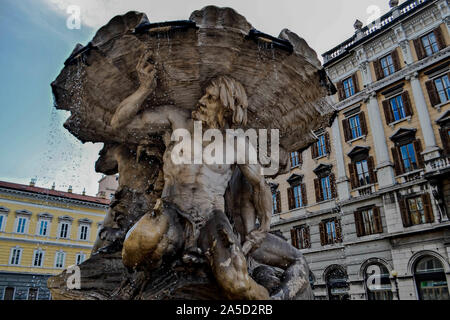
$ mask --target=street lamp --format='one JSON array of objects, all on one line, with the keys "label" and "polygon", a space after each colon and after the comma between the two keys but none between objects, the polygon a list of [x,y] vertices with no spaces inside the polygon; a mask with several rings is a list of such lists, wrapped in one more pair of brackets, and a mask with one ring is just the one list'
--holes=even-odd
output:
[{"label": "street lamp", "polygon": [[398,284],[397,278],[398,276],[398,272],[396,270],[392,270],[391,273],[391,274],[394,279],[396,289],[397,299],[398,300],[400,300]]}]

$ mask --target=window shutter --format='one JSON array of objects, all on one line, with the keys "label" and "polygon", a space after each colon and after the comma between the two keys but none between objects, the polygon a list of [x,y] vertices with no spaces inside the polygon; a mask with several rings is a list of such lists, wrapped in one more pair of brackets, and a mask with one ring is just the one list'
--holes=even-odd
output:
[{"label": "window shutter", "polygon": [[344,119],[342,122],[344,134],[345,140],[346,142],[352,140],[352,137],[350,128],[349,119]]},{"label": "window shutter", "polygon": [[308,202],[307,200],[306,185],[307,184],[303,183],[299,186],[301,186],[301,193],[303,206],[307,206]]},{"label": "window shutter", "polygon": [[336,237],[337,237],[336,241],[337,243],[341,243],[343,240],[341,224],[341,220],[339,219],[335,219],[334,222],[335,220]]},{"label": "window shutter", "polygon": [[360,124],[361,128],[362,135],[367,135],[368,133],[367,125],[365,116],[364,112],[360,112],[359,115]]},{"label": "window shutter", "polygon": [[372,183],[377,183],[377,176],[375,172],[375,170],[374,161],[372,156],[369,156],[367,160],[368,167],[369,171],[370,181]]},{"label": "window shutter", "polygon": [[442,34],[442,32],[440,26],[438,26],[434,31],[434,33],[439,50],[441,50],[445,48],[446,47],[445,40]]},{"label": "window shutter", "polygon": [[361,211],[358,211],[354,212],[354,214],[355,224],[357,236],[360,237],[364,236],[364,231],[361,214]]},{"label": "window shutter", "polygon": [[430,195],[427,193],[422,195],[422,199],[424,207],[424,212],[427,224],[428,223],[432,223],[435,221],[432,207]]},{"label": "window shutter", "polygon": [[337,198],[337,196],[336,181],[335,176],[332,172],[329,176],[330,182],[331,192],[332,198]]},{"label": "window shutter", "polygon": [[404,228],[405,227],[409,227],[413,224],[411,224],[411,220],[408,211],[406,201],[407,200],[403,198],[399,200],[399,204],[402,220]]},{"label": "window shutter", "polygon": [[309,226],[305,226],[304,228],[304,232],[305,238],[304,237],[305,248],[311,248],[310,232],[310,228]]},{"label": "window shutter", "polygon": [[425,51],[421,40],[420,38],[413,40],[414,45],[418,60],[421,60],[426,57]]},{"label": "window shutter", "polygon": [[427,89],[428,95],[430,99],[430,102],[432,106],[436,106],[436,105],[440,104],[440,98],[437,91],[434,80],[430,80],[425,83]]},{"label": "window shutter", "polygon": [[281,213],[282,212],[281,201],[281,195],[280,191],[277,191],[276,195],[277,207],[277,213]]},{"label": "window shutter", "polygon": [[314,179],[315,193],[316,198],[316,202],[320,202],[324,200],[323,199],[321,189],[320,179],[319,178],[315,178],[317,179]]},{"label": "window shutter", "polygon": [[399,71],[401,68],[400,60],[399,57],[397,49],[395,49],[391,54],[392,59],[395,71]]},{"label": "window shutter", "polygon": [[302,152],[298,151],[298,157],[300,166],[301,164],[302,166],[303,162]]},{"label": "window shutter", "polygon": [[450,138],[448,133],[448,129],[446,128],[440,128],[440,134],[443,146],[443,147],[445,154],[449,154],[450,152]]},{"label": "window shutter", "polygon": [[345,93],[342,81],[341,81],[336,84],[336,85],[338,93],[338,96],[340,101],[345,100],[346,96],[345,98]]},{"label": "window shutter", "polygon": [[375,223],[375,233],[381,233],[383,232],[382,221],[380,212],[380,208],[379,207],[375,207],[371,210],[373,210],[373,212]]},{"label": "window shutter", "polygon": [[376,59],[378,60],[374,60],[373,65],[374,63],[374,69],[377,81],[382,79],[384,78],[384,74],[382,69],[380,60]]},{"label": "window shutter", "polygon": [[391,106],[389,100],[385,100],[382,102],[385,116],[386,120],[386,123],[389,124],[394,121],[391,120],[393,119]]},{"label": "window shutter", "polygon": [[420,140],[418,139],[416,139],[413,143],[415,152],[416,154],[417,161],[419,168],[424,168],[424,159],[422,154],[422,145]]},{"label": "window shutter", "polygon": [[314,159],[318,157],[318,149],[317,142],[313,142],[315,143],[313,144],[311,150],[312,158]]},{"label": "window shutter", "polygon": [[294,247],[298,249],[299,249],[298,234],[297,230],[298,229],[294,228],[292,229],[291,230],[291,242]]},{"label": "window shutter", "polygon": [[325,231],[325,224],[323,221],[319,223],[319,227],[320,237],[321,245],[323,246],[327,244],[326,234]]},{"label": "window shutter", "polygon": [[355,73],[352,75],[352,79],[354,86],[355,90],[355,94],[359,92],[360,91],[359,89],[359,85],[358,80],[357,73]]},{"label": "window shutter", "polygon": [[327,154],[328,155],[332,154],[331,153],[331,151],[330,136],[328,132],[326,132],[324,136],[325,136],[325,146]]},{"label": "window shutter", "polygon": [[287,189],[288,197],[288,202],[289,210],[291,210],[295,208],[295,202],[293,189],[291,187]]},{"label": "window shutter", "polygon": [[397,147],[394,147],[391,149],[394,162],[394,168],[396,176],[403,174],[403,168],[402,164],[400,160],[400,156],[399,151]]},{"label": "window shutter", "polygon": [[354,163],[352,162],[348,164],[349,172],[350,176],[350,180],[352,189],[359,187],[359,183],[356,172],[356,167]]},{"label": "window shutter", "polygon": [[406,91],[405,90],[402,94],[402,98],[405,109],[405,112],[406,116],[410,116],[413,115],[412,107],[411,102],[409,97],[409,93]]}]

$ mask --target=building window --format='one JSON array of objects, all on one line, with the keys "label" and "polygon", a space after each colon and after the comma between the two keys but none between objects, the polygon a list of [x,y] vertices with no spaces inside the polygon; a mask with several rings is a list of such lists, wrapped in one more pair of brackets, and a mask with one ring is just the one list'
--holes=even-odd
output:
[{"label": "building window", "polygon": [[355,220],[355,225],[358,238],[359,237],[375,234],[382,233],[383,231],[382,222],[379,207],[372,207],[374,208],[369,208],[356,211],[354,214]]},{"label": "building window", "polygon": [[314,171],[318,177],[317,179],[314,179],[314,183],[316,199],[316,202],[321,202],[330,200],[336,197],[337,195],[336,193],[335,178],[334,174],[330,172],[331,170],[331,166],[320,165],[319,167],[314,170]]},{"label": "building window", "polygon": [[35,250],[34,252],[33,263],[33,267],[42,267],[43,263],[44,252],[41,250]]},{"label": "building window", "polygon": [[15,288],[13,287],[6,287],[5,289],[4,296],[3,300],[14,300],[15,290]]},{"label": "building window", "polygon": [[414,276],[420,300],[450,300],[448,286],[444,269],[442,264],[436,257],[430,256],[425,256],[416,263]]},{"label": "building window", "polygon": [[294,227],[291,231],[291,235],[292,245],[298,249],[306,249],[311,247],[309,226],[303,225],[302,226]]},{"label": "building window", "polygon": [[404,227],[409,227],[414,225],[418,225],[428,223],[433,223],[435,219],[434,216],[430,196],[427,192],[419,196],[414,196],[400,199],[399,204],[403,223]]},{"label": "building window", "polygon": [[332,244],[342,242],[342,238],[340,222],[338,219],[334,218],[322,221],[319,225],[321,240],[321,244],[324,245]]},{"label": "building window", "polygon": [[448,75],[445,75],[434,79],[434,83],[440,100],[440,103],[444,103],[450,100],[450,84],[449,80]]},{"label": "building window", "polygon": [[281,213],[281,198],[280,191],[276,190],[274,190],[272,194],[273,208],[273,214],[277,214]]},{"label": "building window", "polygon": [[326,145],[325,136],[326,135],[321,135],[318,140],[317,143],[318,157],[322,157],[327,155]]},{"label": "building window", "polygon": [[324,201],[332,199],[332,194],[331,190],[330,177],[329,176],[321,178],[321,186],[323,202]]},{"label": "building window", "polygon": [[422,44],[426,54],[426,56],[430,56],[439,51],[439,49],[434,32],[432,32],[422,37],[421,38]]},{"label": "building window", "polygon": [[37,300],[38,292],[38,288],[29,288],[27,300]]},{"label": "building window", "polygon": [[386,56],[380,59],[380,62],[383,73],[385,77],[395,73],[395,68],[391,54]]},{"label": "building window", "polygon": [[80,237],[79,235],[80,240],[88,240],[89,230],[89,226],[87,225],[80,225],[80,229],[79,231]]},{"label": "building window", "polygon": [[390,274],[387,268],[383,264],[379,263],[373,263],[367,267],[364,273],[367,292],[367,296],[368,300],[393,300],[393,296],[390,278]]},{"label": "building window", "polygon": [[368,163],[366,159],[363,160],[355,162],[356,170],[359,186],[363,186],[371,183],[370,178],[370,174],[368,166]]},{"label": "building window", "polygon": [[300,164],[300,159],[299,152],[295,151],[296,152],[291,152],[290,156],[291,162],[291,167],[294,168],[299,166]]},{"label": "building window", "polygon": [[4,231],[4,230],[6,223],[6,218],[7,216],[3,214],[0,214],[0,232]]},{"label": "building window", "polygon": [[42,219],[44,220],[39,220],[38,227],[38,235],[43,236],[47,236],[49,231],[49,226],[50,222],[47,220]]},{"label": "building window", "polygon": [[76,256],[76,265],[78,265],[84,262],[85,258],[85,254],[83,253],[78,253]]},{"label": "building window", "polygon": [[351,77],[343,81],[343,85],[345,94],[346,99],[347,98],[354,95],[355,93],[355,87],[353,81],[353,77]]},{"label": "building window", "polygon": [[352,139],[354,139],[358,138],[362,136],[362,132],[360,123],[360,119],[359,115],[357,115],[349,118],[349,122],[351,133]]},{"label": "building window", "polygon": [[22,248],[14,247],[16,248],[12,248],[11,252],[10,263],[12,265],[20,265],[22,253]]},{"label": "building window", "polygon": [[402,97],[400,94],[399,96],[389,99],[391,107],[393,116],[393,120],[396,121],[406,118],[406,115]]},{"label": "building window", "polygon": [[288,190],[288,194],[289,210],[291,210],[303,207],[307,204],[306,199],[306,193],[305,184],[301,183],[297,182],[292,182],[291,186]]},{"label": "building window", "polygon": [[404,170],[404,173],[413,171],[418,169],[418,164],[416,158],[416,156],[413,143],[410,143],[399,147],[400,151],[401,158]]},{"label": "building window", "polygon": [[333,265],[328,267],[325,271],[325,281],[329,300],[341,301],[344,300],[350,300],[349,291],[350,291],[350,287],[348,283],[348,276],[345,268],[339,265]]},{"label": "building window", "polygon": [[60,225],[60,230],[59,237],[62,238],[69,238],[70,233],[69,232],[70,227],[70,223],[66,222],[61,222]]},{"label": "building window", "polygon": [[26,233],[26,230],[28,219],[29,218],[20,216],[17,219],[17,221],[16,232],[22,234]]},{"label": "building window", "polygon": [[65,263],[65,252],[61,251],[57,251],[55,257],[55,268],[63,268]]}]

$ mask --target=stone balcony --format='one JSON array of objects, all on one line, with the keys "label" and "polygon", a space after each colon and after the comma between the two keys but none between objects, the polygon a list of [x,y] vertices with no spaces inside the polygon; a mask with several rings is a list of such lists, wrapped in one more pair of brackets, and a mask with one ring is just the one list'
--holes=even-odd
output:
[{"label": "stone balcony", "polygon": [[439,176],[446,174],[450,172],[450,157],[446,156],[447,157],[441,157],[430,160],[426,162],[425,167],[425,177],[429,178]]}]

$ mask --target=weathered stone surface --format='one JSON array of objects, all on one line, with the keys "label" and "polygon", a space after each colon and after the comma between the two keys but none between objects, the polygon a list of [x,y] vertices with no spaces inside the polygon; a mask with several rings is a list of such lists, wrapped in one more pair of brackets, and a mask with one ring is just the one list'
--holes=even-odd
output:
[{"label": "weathered stone surface", "polygon": [[246,88],[249,101],[249,119],[248,128],[280,129],[281,145],[289,151],[305,148],[314,141],[310,131],[329,124],[335,112],[325,99],[328,88],[320,85],[319,62],[315,53],[300,36],[288,30],[283,30],[279,37],[290,41],[294,47],[293,54],[273,47],[264,40],[254,41],[246,38],[253,26],[232,9],[210,6],[192,13],[190,19],[196,23],[197,29],[191,28],[180,31],[133,33],[134,27],[148,18],[142,13],[132,12],[114,18],[96,34],[92,43],[92,49],[80,54],[67,65],[52,85],[57,108],[72,111],[65,125],[72,133],[83,141],[102,142],[135,142],[146,133],[140,132],[127,133],[120,136],[111,134],[110,120],[118,104],[137,89],[138,81],[135,66],[144,51],[152,52],[150,59],[155,63],[157,70],[157,89],[145,102],[148,108],[166,105],[172,105],[192,110],[201,96],[203,86],[212,78],[229,73]]},{"label": "weathered stone surface", "polygon": [[[245,18],[231,9],[209,6],[192,14],[189,21],[151,25],[144,14],[135,12],[113,18],[105,27],[101,28],[87,47],[76,47],[61,73],[52,85],[57,108],[72,111],[64,126],[80,140],[105,143],[95,169],[106,174],[119,173],[119,185],[93,250],[94,255],[81,265],[81,289],[67,289],[67,273],[50,278],[48,284],[55,299],[312,299],[312,293],[309,281],[309,268],[301,252],[281,238],[269,233],[272,199],[270,188],[264,177],[261,163],[238,163],[233,157],[231,163],[216,162],[207,164],[177,163],[173,157],[177,145],[169,137],[180,128],[192,136],[197,145],[206,146],[207,142],[196,136],[194,128],[199,124],[220,134],[215,138],[226,144],[226,151],[241,152],[233,142],[225,138],[225,129],[280,129],[282,151],[270,176],[288,167],[286,152],[306,148],[313,140],[312,130],[329,125],[335,114],[325,97],[334,89],[320,66],[316,54],[300,37],[288,30],[283,30],[278,39],[255,31]],[[251,142],[246,147],[260,148],[263,142]]]}]

